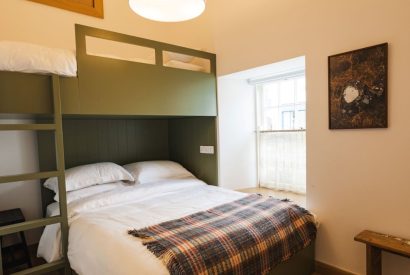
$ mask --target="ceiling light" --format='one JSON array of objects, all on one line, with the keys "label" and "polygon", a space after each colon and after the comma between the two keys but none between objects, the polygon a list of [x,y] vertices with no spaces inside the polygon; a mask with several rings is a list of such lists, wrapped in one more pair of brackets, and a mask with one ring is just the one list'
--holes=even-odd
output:
[{"label": "ceiling light", "polygon": [[145,18],[156,21],[165,22],[177,22],[189,20],[194,18],[202,14],[205,9],[205,0],[129,0],[129,4],[132,10],[139,15]]}]

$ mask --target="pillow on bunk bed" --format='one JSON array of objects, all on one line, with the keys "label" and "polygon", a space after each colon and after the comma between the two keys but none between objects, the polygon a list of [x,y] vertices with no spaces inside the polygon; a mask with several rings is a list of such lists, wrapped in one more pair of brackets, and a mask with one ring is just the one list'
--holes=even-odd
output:
[{"label": "pillow on bunk bed", "polygon": [[[101,193],[110,191],[124,185],[125,184],[122,181],[104,184],[90,186],[85,188],[67,192],[66,197],[67,203],[70,203],[77,200],[99,194]],[[56,192],[54,199],[57,202],[59,202],[59,192]]]},{"label": "pillow on bunk bed", "polygon": [[[88,187],[94,185],[109,183],[120,181],[134,181],[133,176],[122,167],[114,163],[108,162],[104,163],[100,163],[84,165],[68,169],[65,171],[66,189],[67,192],[76,190]],[[58,181],[56,177],[54,177],[46,180],[43,186],[57,193],[58,191]]]},{"label": "pillow on bunk bed", "polygon": [[66,49],[50,48],[33,44],[27,43],[8,41],[0,41],[0,71],[12,71],[28,73],[34,73],[47,74],[51,73],[71,77],[75,77],[77,74],[77,64],[75,54],[74,52]]},{"label": "pillow on bunk bed", "polygon": [[146,161],[133,163],[125,165],[124,167],[135,179],[136,183],[142,184],[168,179],[193,178],[195,178],[193,174],[191,173],[178,163],[172,161],[160,160],[158,161]]},{"label": "pillow on bunk bed", "polygon": [[192,62],[195,57],[190,55],[182,54],[183,53],[170,52],[166,51],[165,53],[164,51],[164,60],[172,60],[179,61],[184,63],[188,63]]}]

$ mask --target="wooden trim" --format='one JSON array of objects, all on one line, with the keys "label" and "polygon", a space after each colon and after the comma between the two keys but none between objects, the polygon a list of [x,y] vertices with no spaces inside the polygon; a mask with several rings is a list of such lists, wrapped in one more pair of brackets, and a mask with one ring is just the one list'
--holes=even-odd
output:
[{"label": "wooden trim", "polygon": [[7,183],[22,181],[35,180],[40,179],[44,179],[52,177],[59,176],[59,172],[57,171],[51,171],[47,172],[42,172],[23,174],[16,175],[0,176],[0,184]]},{"label": "wooden trim", "polygon": [[315,261],[315,272],[321,275],[356,275],[355,273],[351,273],[346,271],[324,263],[323,262]]},{"label": "wooden trim", "polygon": [[61,222],[61,216],[54,216],[52,217],[39,219],[35,220],[27,221],[15,224],[0,227],[0,236],[3,236],[19,232],[37,228],[42,227],[48,225],[59,223]]},{"label": "wooden trim", "polygon": [[16,131],[23,130],[44,131],[55,130],[55,125],[53,124],[1,124],[0,127],[0,131]]},{"label": "wooden trim", "polygon": [[360,242],[364,243],[373,247],[376,247],[383,250],[399,255],[410,258],[410,240],[409,240],[394,236],[375,232],[369,230],[365,230],[355,236],[354,240]]},{"label": "wooden trim", "polygon": [[58,261],[47,263],[37,266],[27,269],[21,271],[16,273],[12,273],[15,275],[21,275],[38,274],[42,274],[51,272],[55,271],[60,270],[65,267],[66,264],[64,260],[58,260]]},{"label": "wooden trim", "polygon": [[30,1],[47,5],[79,13],[83,14],[100,18],[104,18],[103,1],[104,0],[93,0],[92,2],[92,6],[85,5],[71,0],[28,0]]}]

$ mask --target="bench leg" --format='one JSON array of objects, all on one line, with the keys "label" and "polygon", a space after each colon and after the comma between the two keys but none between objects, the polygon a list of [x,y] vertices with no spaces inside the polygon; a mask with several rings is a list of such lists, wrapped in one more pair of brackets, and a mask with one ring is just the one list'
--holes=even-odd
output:
[{"label": "bench leg", "polygon": [[370,245],[366,245],[366,251],[367,275],[381,275],[382,273],[382,258],[381,249],[374,247]]},{"label": "bench leg", "polygon": [[21,231],[20,234],[21,242],[23,243],[25,256],[26,256],[28,266],[31,267],[32,267],[30,255],[27,244],[25,236],[23,231]]},{"label": "bench leg", "polygon": [[2,236],[0,236],[0,274],[3,274],[3,270],[2,255]]}]

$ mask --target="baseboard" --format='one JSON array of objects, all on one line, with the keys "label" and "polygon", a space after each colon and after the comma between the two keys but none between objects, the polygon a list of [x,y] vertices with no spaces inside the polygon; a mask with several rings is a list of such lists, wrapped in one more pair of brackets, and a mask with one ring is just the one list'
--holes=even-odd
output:
[{"label": "baseboard", "polygon": [[345,271],[330,265],[317,261],[315,261],[315,272],[321,275],[356,275],[356,274]]}]

